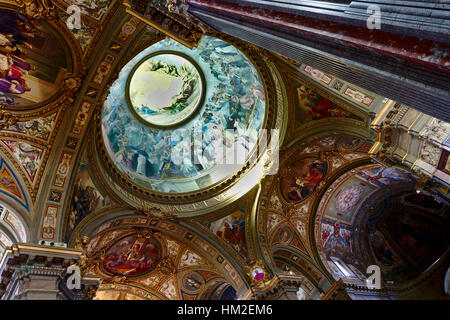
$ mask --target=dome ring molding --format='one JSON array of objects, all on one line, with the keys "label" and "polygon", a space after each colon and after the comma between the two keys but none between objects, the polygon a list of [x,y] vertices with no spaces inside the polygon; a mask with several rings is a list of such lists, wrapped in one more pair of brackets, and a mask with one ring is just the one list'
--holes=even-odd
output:
[{"label": "dome ring molding", "polygon": [[[158,129],[174,129],[182,125],[192,119],[201,109],[204,103],[205,98],[206,94],[206,80],[203,72],[201,68],[196,61],[189,56],[183,53],[178,51],[168,50],[159,50],[161,51],[154,52],[146,56],[139,62],[134,66],[129,75],[126,84],[125,95],[126,101],[130,110],[136,118],[138,120],[145,125]],[[195,110],[183,119],[182,120],[170,125],[160,125],[144,120],[142,116],[137,113],[131,101],[130,94],[130,85],[134,75],[139,68],[146,62],[151,58],[160,55],[173,55],[178,56],[186,60],[191,63],[198,73],[200,77],[201,81],[201,94],[200,98],[195,107]]]}]

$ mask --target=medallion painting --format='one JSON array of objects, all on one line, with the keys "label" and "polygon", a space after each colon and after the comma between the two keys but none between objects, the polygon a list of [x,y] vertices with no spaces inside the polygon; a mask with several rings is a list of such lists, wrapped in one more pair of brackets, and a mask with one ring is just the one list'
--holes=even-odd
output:
[{"label": "medallion painting", "polygon": [[282,177],[281,182],[281,192],[285,200],[289,202],[293,201],[297,203],[303,201],[314,191],[316,187],[324,178],[328,169],[328,163],[315,158],[304,158],[306,159],[301,159],[293,163],[290,167],[289,175]]},{"label": "medallion painting", "polygon": [[164,127],[176,125],[186,120],[195,112],[202,102],[204,95],[204,89],[205,81],[198,66],[195,66],[195,62],[186,56],[180,56],[177,52],[157,54],[146,58],[143,61],[132,74],[129,79],[127,91],[130,107],[139,117],[152,126]]},{"label": "medallion painting", "polygon": [[197,292],[202,287],[203,283],[202,277],[197,273],[193,272],[185,275],[182,280],[182,284],[184,288],[188,291],[193,292]]},{"label": "medallion painting", "polygon": [[333,194],[333,195],[327,203],[327,210],[326,217],[338,220],[339,221],[351,224],[355,214],[366,197],[378,188],[364,180],[356,176],[355,175],[341,184]]},{"label": "medallion painting", "polygon": [[0,9],[0,101],[4,104],[18,108],[29,108],[47,101],[58,92],[67,69],[67,63],[64,49],[49,26],[43,22],[39,25],[35,22],[16,12]]},{"label": "medallion painting", "polygon": [[108,273],[114,275],[136,276],[140,276],[149,272],[156,268],[161,258],[161,244],[154,237],[148,236],[143,236],[138,234],[134,234],[125,237],[113,244],[107,251],[102,264],[103,269]]}]

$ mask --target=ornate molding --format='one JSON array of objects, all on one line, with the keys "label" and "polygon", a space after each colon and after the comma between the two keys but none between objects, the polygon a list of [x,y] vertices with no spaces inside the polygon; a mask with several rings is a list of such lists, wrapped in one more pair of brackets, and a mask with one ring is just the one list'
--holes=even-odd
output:
[{"label": "ornate molding", "polygon": [[263,289],[267,287],[270,283],[273,278],[266,269],[261,259],[256,261],[251,261],[245,268],[248,279],[249,278],[251,286],[256,288]]},{"label": "ornate molding", "polygon": [[211,31],[211,28],[207,26],[193,16],[188,13],[188,6],[184,0],[153,0],[149,1],[143,0],[123,0],[123,3],[126,7],[126,12],[136,17],[142,21],[177,41],[190,48],[196,47],[208,30]]},{"label": "ornate molding", "polygon": [[34,20],[54,20],[58,19],[58,12],[56,7],[51,0],[15,0],[16,4],[20,7],[23,13],[28,17]]},{"label": "ornate molding", "polygon": [[[224,195],[231,197],[225,193],[244,177],[253,168],[254,162],[260,161],[259,157],[256,161],[250,153],[249,160],[234,174],[225,178],[208,188],[184,194],[169,194],[155,191],[139,186],[117,168],[108,153],[103,141],[101,123],[101,118],[102,106],[108,95],[109,89],[118,75],[118,72],[110,77],[108,85],[105,88],[104,93],[99,99],[93,119],[95,123],[95,130],[93,142],[98,153],[97,161],[101,160],[104,162],[98,164],[104,168],[104,175],[108,175],[108,179],[121,186],[118,192],[126,202],[135,207],[148,208],[149,201],[170,212],[183,213],[196,212],[205,208],[207,203],[210,208],[224,202]],[[252,45],[244,42],[240,40],[223,34],[212,33],[206,35],[219,38],[233,45],[247,57],[256,69],[263,85],[266,96],[266,113],[262,128],[268,129],[267,136],[267,141],[272,140],[272,134],[270,129],[274,127],[276,119],[276,109],[277,103],[275,100],[277,95],[271,74],[269,69],[260,55],[259,49]],[[268,163],[266,163],[266,169],[268,170]]]},{"label": "ornate molding", "polygon": [[10,112],[6,110],[5,111],[6,105],[2,102],[0,102],[0,130],[1,130],[17,123],[18,120],[17,117]]},{"label": "ornate molding", "polygon": [[394,130],[392,126],[392,121],[394,117],[399,111],[401,105],[400,103],[396,103],[386,116],[385,120],[382,123],[380,128],[374,128],[378,134],[376,145],[381,145],[381,147],[375,155],[381,160],[388,163],[392,163],[392,160],[388,157],[387,153],[389,148],[391,148],[394,142],[396,132]]}]

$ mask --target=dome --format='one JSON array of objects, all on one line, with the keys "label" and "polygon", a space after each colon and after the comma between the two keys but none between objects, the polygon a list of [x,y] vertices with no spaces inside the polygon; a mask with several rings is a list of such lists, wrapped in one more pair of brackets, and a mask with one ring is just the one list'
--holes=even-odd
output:
[{"label": "dome", "polygon": [[103,106],[101,122],[103,138],[107,152],[116,167],[134,183],[144,188],[159,192],[176,193],[197,191],[219,182],[240,169],[254,151],[265,117],[265,94],[259,74],[248,58],[234,46],[220,39],[205,36],[197,48],[190,49],[170,39],[163,40],[145,49],[126,64],[111,87]]}]

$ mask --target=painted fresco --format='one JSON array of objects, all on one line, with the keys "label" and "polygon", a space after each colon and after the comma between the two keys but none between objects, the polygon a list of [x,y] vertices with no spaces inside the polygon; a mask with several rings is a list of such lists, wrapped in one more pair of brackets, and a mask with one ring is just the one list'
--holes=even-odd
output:
[{"label": "painted fresco", "polygon": [[109,0],[65,0],[66,3],[70,5],[76,5],[81,9],[81,13],[89,16],[97,20],[99,20],[104,16],[107,11],[109,6],[113,1]]},{"label": "painted fresco", "polygon": [[59,89],[67,68],[65,51],[46,23],[39,25],[18,13],[4,9],[0,9],[0,98],[5,105],[20,107],[29,107],[43,102],[55,95]]},{"label": "painted fresco", "polygon": [[[403,256],[407,256],[409,260],[407,266],[392,268],[387,275],[390,280],[401,282],[418,275],[434,263],[448,248],[450,241],[450,230],[447,225],[441,224],[438,220],[430,219],[429,215],[424,215],[422,210],[413,210],[407,207],[394,205],[385,215],[382,226],[377,225],[377,231],[386,229],[385,233],[395,245],[397,250],[401,252]],[[400,263],[394,260],[388,261],[395,266]],[[378,249],[373,245],[374,252]],[[384,254],[383,258],[387,257]]]},{"label": "painted fresco", "polygon": [[86,162],[83,162],[80,167],[73,193],[71,207],[66,235],[66,241],[68,241],[72,232],[79,223],[88,215],[96,210],[101,208],[111,203],[109,198],[102,195],[98,190],[91,178],[88,169]]},{"label": "painted fresco", "polygon": [[[109,155],[117,167],[133,181],[144,187],[163,192],[187,192],[208,186],[224,178],[237,169],[241,164],[225,165],[223,159],[238,154],[248,154],[247,147],[255,144],[264,119],[265,107],[265,97],[257,71],[243,53],[224,41],[210,37],[204,37],[198,47],[191,50],[169,39],[158,42],[145,50],[130,61],[121,71],[118,78],[110,88],[110,93],[103,106],[102,123],[103,138]],[[192,118],[175,129],[169,130],[161,130],[153,128],[138,120],[130,109],[125,97],[126,84],[133,68],[147,56],[165,50],[177,51],[188,56],[196,62],[204,74],[207,84],[204,102]],[[189,151],[191,156],[185,156]],[[214,175],[210,173],[214,169]]]},{"label": "painted fresco", "polygon": [[291,165],[289,174],[281,179],[281,193],[286,201],[292,201],[298,203],[304,201],[315,189],[319,182],[323,181],[328,169],[328,164],[324,161],[313,158],[305,158],[297,161]]},{"label": "painted fresco", "polygon": [[56,113],[49,116],[40,118],[35,118],[31,120],[24,122],[18,122],[2,130],[16,132],[24,134],[41,139],[47,140],[54,126],[56,117]]},{"label": "painted fresco", "polygon": [[190,250],[186,250],[182,256],[181,257],[179,266],[180,268],[188,266],[203,265],[207,264],[206,263],[204,259],[197,254],[193,252]]},{"label": "painted fresco", "polygon": [[293,235],[290,228],[288,227],[284,227],[279,231],[278,236],[278,240],[277,238],[274,240],[280,243],[288,243],[293,239],[291,239]]},{"label": "painted fresco", "polygon": [[391,167],[386,167],[378,165],[364,170],[360,174],[360,176],[367,179],[370,182],[380,187],[381,187],[397,182],[410,182],[414,180],[414,177],[408,172],[399,168]]},{"label": "painted fresco", "polygon": [[417,277],[439,258],[448,248],[450,241],[448,223],[448,207],[445,203],[435,201],[430,195],[418,194],[414,189],[417,180],[410,173],[402,169],[377,165],[367,165],[338,179],[330,188],[329,196],[321,202],[319,212],[322,212],[321,223],[321,243],[323,257],[330,269],[336,277],[355,277],[363,279],[364,270],[368,265],[375,264],[381,267],[383,281],[390,283],[401,283]]},{"label": "painted fresco", "polygon": [[238,210],[223,218],[213,222],[208,225],[209,230],[228,243],[243,258],[247,261],[249,259],[247,246],[246,242],[245,231],[245,212],[241,210]]},{"label": "painted fresco", "polygon": [[0,192],[10,197],[21,204],[29,212],[29,205],[22,187],[16,176],[7,163],[0,157]]},{"label": "painted fresco", "polygon": [[346,136],[341,139],[340,140],[340,144],[339,144],[342,149],[346,151],[350,150],[354,150],[360,146],[364,142],[366,142],[362,139],[357,137],[351,136]]},{"label": "painted fresco", "polygon": [[27,240],[25,229],[24,225],[17,215],[10,210],[6,209],[3,216],[4,221],[15,231],[19,238],[21,242],[26,242]]},{"label": "painted fresco", "polygon": [[5,145],[12,153],[17,161],[21,164],[31,181],[33,182],[36,174],[40,166],[42,158],[43,151],[42,149],[21,141],[6,140],[0,139]]},{"label": "painted fresco", "polygon": [[[130,233],[130,228],[126,226],[125,220],[132,224],[131,219],[142,219],[136,217],[110,221],[106,229],[101,225],[102,233],[97,228],[89,244],[87,254],[91,256],[102,251],[106,247],[105,258],[98,264],[92,265],[91,274],[97,274],[109,276],[125,276],[134,285],[128,286],[120,286],[121,290],[149,298],[149,291],[157,294],[152,298],[185,299],[195,300],[207,293],[209,297],[220,286],[224,289],[227,285],[224,280],[206,258],[198,252],[188,243],[177,240],[161,233],[156,237],[147,232],[137,233]],[[159,267],[171,265],[169,260],[173,261],[177,271],[173,274],[161,272]],[[234,269],[229,264],[223,263],[234,278]],[[223,290],[218,290],[216,300]],[[108,289],[104,286],[98,293]],[[182,229],[181,235],[187,232]],[[141,223],[145,225],[145,217]],[[198,243],[190,243],[196,247]],[[164,262],[163,258],[169,259]],[[116,227],[122,225],[121,229]]]},{"label": "painted fresco", "polygon": [[25,231],[25,227],[21,219],[20,220],[16,213],[7,208],[2,204],[0,204],[0,223],[3,223],[9,226],[12,230],[20,242],[26,242],[27,240],[26,232]]},{"label": "painted fresco", "polygon": [[322,230],[321,230],[323,250],[328,260],[331,256],[340,258],[343,261],[349,263],[353,263],[354,261],[351,238],[352,229],[348,226],[331,220],[326,220],[322,225]]},{"label": "painted fresco", "polygon": [[298,96],[298,104],[296,118],[296,125],[300,125],[311,121],[329,118],[348,118],[360,121],[364,121],[362,118],[355,115],[323,97],[310,88],[302,84],[297,90]]},{"label": "painted fresco", "polygon": [[142,236],[134,234],[121,239],[112,245],[107,251],[102,266],[107,273],[115,275],[139,276],[149,272],[155,268],[161,259],[161,245],[155,238]]},{"label": "painted fresco", "polygon": [[139,117],[150,124],[161,126],[170,126],[178,124],[191,116],[199,106],[202,96],[204,84],[200,76],[200,71],[188,60],[184,57],[174,54],[160,54],[151,57],[143,62],[134,72],[130,77],[129,87],[127,88],[130,98],[131,106],[135,111]]},{"label": "painted fresco", "polygon": [[202,287],[203,283],[202,277],[199,274],[195,273],[189,273],[184,276],[182,280],[182,284],[184,289],[188,291],[194,292],[198,291]]},{"label": "painted fresco", "polygon": [[4,248],[11,246],[13,243],[8,236],[7,236],[2,232],[0,230],[0,245]]}]

